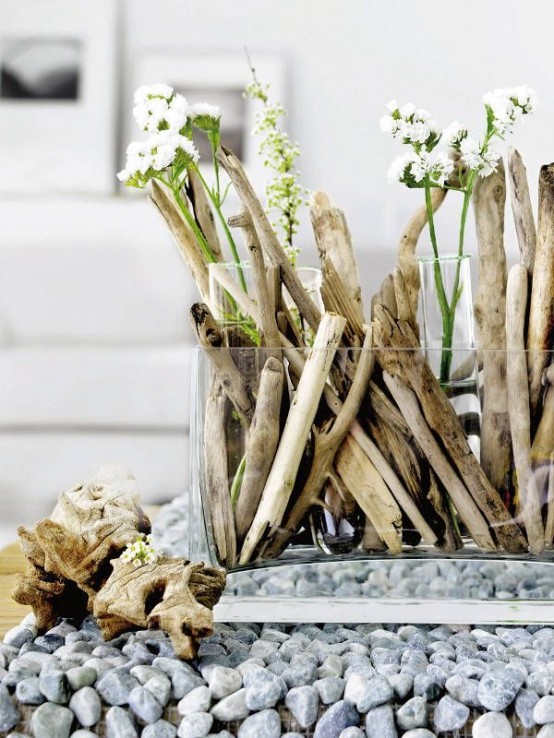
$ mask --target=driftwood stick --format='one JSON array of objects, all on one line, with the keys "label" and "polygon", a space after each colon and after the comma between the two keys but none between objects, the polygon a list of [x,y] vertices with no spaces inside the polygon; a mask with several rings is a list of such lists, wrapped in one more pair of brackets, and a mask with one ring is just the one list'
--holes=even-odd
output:
[{"label": "driftwood stick", "polygon": [[486,550],[496,550],[496,546],[490,534],[487,523],[483,516],[462,482],[450,464],[433,435],[421,411],[418,400],[414,392],[397,377],[384,372],[383,377],[396,402],[412,428],[415,437],[435,472],[445,486],[459,514],[477,545]]},{"label": "driftwood stick", "polygon": [[544,531],[542,519],[540,494],[533,477],[531,465],[531,448],[529,396],[524,334],[528,291],[528,272],[525,266],[517,264],[510,269],[507,286],[506,330],[508,355],[507,366],[507,384],[511,434],[520,500],[518,509],[525,526],[531,553],[540,554],[544,547]]},{"label": "driftwood stick", "polygon": [[208,270],[205,257],[189,225],[179,210],[174,200],[169,193],[168,189],[157,180],[152,178],[150,185],[150,197],[165,220],[173,236],[179,252],[181,256],[187,265],[203,301],[207,302],[209,298],[209,285]]},{"label": "driftwood stick", "polygon": [[550,360],[546,352],[551,349],[554,329],[554,247],[554,164],[542,166],[539,181],[539,198],[537,238],[528,323],[527,344],[528,349],[531,425],[533,433],[540,419],[540,402],[542,391],[541,385],[543,372]]},{"label": "driftwood stick", "polygon": [[360,507],[369,519],[380,537],[391,552],[397,554],[401,552],[402,546],[401,534],[402,530],[402,513],[394,498],[383,481],[381,476],[359,446],[349,434],[345,439],[336,456],[335,462],[338,473]]},{"label": "driftwood stick", "polygon": [[363,536],[361,546],[364,551],[382,551],[387,547],[384,545],[375,528],[367,516],[366,516]]},{"label": "driftwood stick", "polygon": [[240,161],[232,152],[224,147],[220,147],[216,153],[218,160],[229,176],[243,204],[249,211],[260,243],[273,265],[280,267],[283,281],[288,291],[301,313],[313,329],[317,330],[321,316],[319,310],[304,288],[297,273],[291,264],[270,223],[262,205],[257,197]]},{"label": "driftwood stick", "polygon": [[265,346],[276,350],[280,345],[279,334],[275,314],[275,307],[272,303],[268,282],[263,254],[252,220],[247,210],[243,208],[242,212],[237,216],[229,218],[228,222],[230,227],[240,227],[244,234],[246,246],[250,255],[254,283],[255,297],[260,314],[261,326],[264,337]]},{"label": "driftwood stick", "polygon": [[228,567],[232,567],[236,559],[236,541],[234,517],[231,507],[228,471],[226,424],[227,415],[226,408],[227,399],[217,379],[213,383],[213,388],[206,402],[204,429],[204,457],[205,479],[215,543],[218,561]]},{"label": "driftwood stick", "polygon": [[328,259],[335,269],[341,283],[357,326],[364,323],[364,315],[358,266],[353,249],[351,235],[343,212],[332,205],[326,193],[318,191],[313,196],[310,212],[313,230],[321,261],[325,268],[325,263]]},{"label": "driftwood stick", "polygon": [[547,490],[546,496],[547,506],[547,514],[545,526],[545,541],[547,546],[551,547],[554,540],[554,455],[552,455],[549,461],[549,465],[542,469],[546,471],[547,479],[545,486]]},{"label": "driftwood stick", "polygon": [[529,190],[526,169],[520,154],[515,148],[509,147],[508,152],[508,181],[510,185],[511,204],[520,253],[520,263],[526,268],[529,275],[533,275],[536,245],[536,230]]},{"label": "driftwood stick", "polygon": [[221,286],[235,302],[242,312],[251,317],[254,321],[259,329],[263,331],[262,320],[262,315],[257,304],[252,299],[237,283],[226,268],[222,264],[210,264],[210,276],[218,282]]},{"label": "driftwood stick", "polygon": [[[541,418],[532,444],[530,456],[533,469],[533,476],[538,492],[539,498],[548,500],[547,520],[553,517],[551,509],[554,505],[554,500],[550,500],[549,488],[552,481],[552,466],[554,458],[554,387],[554,362],[543,372],[543,383],[546,387]],[[552,536],[550,530],[545,537],[547,545],[552,544]]]},{"label": "driftwood stick", "polygon": [[527,550],[527,542],[517,525],[512,519],[509,512],[472,453],[457,416],[420,350],[418,342],[409,324],[394,320],[384,307],[377,306],[375,310],[374,333],[375,345],[391,350],[376,353],[376,358],[384,370],[402,380],[417,396],[425,420],[431,430],[442,442],[444,448],[472,497],[494,531],[499,542],[510,554]]},{"label": "driftwood stick", "polygon": [[188,172],[188,183],[186,189],[187,195],[192,205],[196,222],[200,228],[212,250],[218,262],[223,260],[218,233],[212,209],[203,185],[199,177],[191,168]]},{"label": "driftwood stick", "polygon": [[318,498],[326,478],[330,472],[336,452],[344,440],[357,414],[363,398],[367,390],[367,386],[374,364],[374,358],[371,349],[372,338],[370,329],[368,329],[352,386],[344,403],[331,424],[327,421],[321,429],[314,428],[314,454],[309,475],[284,524],[275,534],[274,540],[266,551],[271,556],[282,549],[288,540],[298,529],[304,516]]},{"label": "driftwood stick", "polygon": [[323,276],[321,290],[321,294],[323,302],[327,311],[336,312],[344,316],[347,320],[347,326],[345,332],[350,344],[354,346],[360,346],[363,341],[364,330],[363,327],[363,317],[361,320],[357,306],[352,300],[344,287],[344,283],[335,268],[333,263],[328,259],[323,259]]},{"label": "driftwood stick", "polygon": [[511,452],[506,375],[506,328],[505,324],[507,271],[503,237],[504,230],[505,186],[504,168],[500,161],[497,171],[487,177],[478,179],[473,194],[479,257],[479,286],[475,302],[475,313],[480,336],[480,346],[483,350],[484,397],[481,428],[481,464],[489,480],[498,491],[505,490],[511,467]]},{"label": "driftwood stick", "polygon": [[252,419],[254,412],[254,401],[250,387],[240,372],[233,360],[231,352],[224,344],[223,336],[207,305],[201,303],[197,303],[192,306],[190,313],[192,327],[199,343],[205,349],[223,388],[244,423],[248,426]]},{"label": "driftwood stick", "polygon": [[298,469],[334,356],[340,342],[346,319],[326,312],[323,317],[300,379],[262,496],[251,527],[244,541],[239,561],[242,565],[249,561],[263,537],[269,530],[280,526],[294,486]]},{"label": "driftwood stick", "polygon": [[262,371],[255,411],[246,442],[246,466],[235,510],[235,517],[238,538],[242,541],[251,525],[264,488],[279,441],[281,402],[284,384],[284,372],[282,363],[276,357],[269,357]]},{"label": "driftwood stick", "polygon": [[445,490],[434,471],[430,468],[429,473],[430,477],[427,497],[433,509],[441,521],[444,525],[444,530],[441,534],[440,544],[441,550],[451,553],[464,547],[458,528],[453,519],[453,513]]},{"label": "driftwood stick", "polygon": [[[409,292],[412,315],[417,315],[418,300],[420,285],[419,269],[415,253],[419,237],[427,223],[427,211],[425,206],[421,206],[413,214],[401,236],[398,249],[397,263],[403,274]],[[447,194],[447,189],[433,188],[431,192],[431,199],[433,212],[437,211]]]}]

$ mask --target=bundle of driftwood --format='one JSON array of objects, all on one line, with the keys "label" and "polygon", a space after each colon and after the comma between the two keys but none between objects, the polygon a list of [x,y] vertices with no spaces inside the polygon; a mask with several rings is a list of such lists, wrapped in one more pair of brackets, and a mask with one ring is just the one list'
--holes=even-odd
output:
[{"label": "bundle of driftwood", "polygon": [[[361,520],[359,539],[352,537],[352,546],[400,554],[404,545],[420,541],[452,553],[467,535],[481,551],[541,552],[554,536],[554,481],[551,463],[554,451],[554,391],[547,385],[554,377],[549,357],[554,321],[554,165],[542,168],[540,182],[538,235],[534,225],[525,171],[517,151],[510,152],[509,169],[513,207],[522,259],[508,275],[503,244],[505,185],[504,168],[479,182],[474,198],[479,256],[479,286],[476,305],[484,388],[480,463],[471,451],[458,418],[420,349],[417,313],[419,280],[414,248],[427,221],[424,209],[415,213],[401,238],[398,265],[372,300],[370,322],[366,324],[356,261],[345,217],[322,192],[314,193],[311,218],[323,274],[321,311],[301,283],[236,155],[222,147],[217,156],[242,202],[242,211],[228,223],[243,232],[254,288],[248,294],[220,263],[210,264],[211,273],[241,317],[250,320],[259,334],[259,348],[253,348],[250,332],[216,322],[210,302],[208,266],[193,233],[166,189],[153,179],[151,197],[164,216],[203,298],[191,311],[192,326],[213,367],[213,379],[204,414],[204,494],[218,560],[229,567],[278,556],[300,531],[309,531],[319,509],[338,519]],[[223,259],[210,206],[193,174],[189,174],[187,189],[189,208],[218,259]],[[433,207],[439,207],[447,191],[433,190]],[[312,329],[313,345],[306,345],[302,325]],[[296,305],[292,312],[284,291]]]}]

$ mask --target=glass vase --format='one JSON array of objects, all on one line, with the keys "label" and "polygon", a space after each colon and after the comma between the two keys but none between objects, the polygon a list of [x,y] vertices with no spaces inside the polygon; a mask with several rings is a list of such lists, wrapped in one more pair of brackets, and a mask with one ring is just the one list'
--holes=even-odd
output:
[{"label": "glass vase", "polygon": [[[220,621],[325,622],[450,622],[463,623],[542,622],[551,621],[554,595],[554,550],[549,539],[540,554],[530,554],[526,542],[527,498],[533,492],[545,538],[554,535],[554,458],[537,466],[531,456],[509,472],[512,495],[498,507],[500,517],[486,517],[485,542],[473,532],[472,521],[464,511],[456,487],[471,488],[470,477],[484,483],[478,458],[463,446],[463,432],[459,440],[461,456],[452,476],[447,479],[441,466],[447,454],[447,439],[463,429],[455,413],[445,411],[440,430],[430,442],[400,405],[395,409],[383,369],[386,350],[374,350],[375,366],[369,395],[343,443],[361,443],[354,456],[366,472],[345,481],[339,450],[322,485],[292,531],[286,525],[314,465],[316,443],[313,425],[300,446],[300,461],[293,475],[282,482],[288,498],[275,524],[267,524],[252,555],[241,561],[246,532],[260,506],[266,488],[263,480],[246,526],[237,521],[237,505],[248,470],[249,431],[225,398],[218,407],[217,382],[209,355],[199,347],[194,357],[191,433],[190,557],[226,567],[229,585],[214,613]],[[248,378],[255,397],[268,351],[261,348],[226,348],[239,372]],[[286,382],[280,414],[281,434],[297,387],[296,360],[289,349],[273,353],[283,364]],[[440,362],[441,347],[410,350],[405,362],[429,372],[436,394],[445,391],[429,369]],[[546,484],[518,489],[530,470]],[[518,547],[512,548],[500,534],[505,525],[519,538]],[[460,366],[469,350],[453,348],[453,366]],[[371,398],[380,398],[389,410],[381,417]],[[322,399],[315,424],[325,424],[325,407]],[[276,461],[276,450],[264,449],[271,469]],[[340,348],[334,358],[334,369],[345,364]],[[398,510],[393,523],[387,516],[387,504]],[[360,429],[370,442],[361,442]],[[378,498],[384,506],[372,506]]]},{"label": "glass vase", "polygon": [[427,360],[460,418],[465,431],[470,438],[470,445],[475,453],[479,453],[480,414],[478,364],[475,342],[474,316],[469,254],[447,255],[436,258],[432,256],[419,258],[420,288],[420,314],[419,318],[421,344],[426,350]]}]

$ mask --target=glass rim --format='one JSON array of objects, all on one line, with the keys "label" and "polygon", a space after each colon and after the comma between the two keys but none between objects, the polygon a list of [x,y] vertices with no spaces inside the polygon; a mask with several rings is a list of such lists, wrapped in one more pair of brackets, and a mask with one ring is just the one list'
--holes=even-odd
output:
[{"label": "glass rim", "polygon": [[333,350],[336,354],[353,353],[359,353],[363,351],[368,351],[376,353],[397,352],[412,354],[416,352],[426,353],[431,352],[451,352],[455,354],[482,354],[486,355],[499,353],[509,355],[517,354],[551,356],[554,361],[554,349],[486,348],[481,348],[477,346],[454,346],[450,348],[444,348],[440,346],[422,346],[410,348],[398,347],[373,347],[365,349],[361,347],[346,347],[342,346],[335,349],[325,348],[315,348],[311,346],[301,347],[286,347],[281,345],[276,347],[266,346],[232,346],[206,347],[196,343],[190,346],[194,351],[208,354],[213,350],[217,351],[224,350],[232,352],[256,352],[279,351],[284,353],[292,351],[305,353],[313,351],[326,351]]},{"label": "glass rim", "polygon": [[433,255],[423,255],[417,256],[417,261],[421,263],[453,262],[458,261],[462,262],[463,261],[472,258],[472,254],[464,252],[463,254],[447,254],[437,257]]}]

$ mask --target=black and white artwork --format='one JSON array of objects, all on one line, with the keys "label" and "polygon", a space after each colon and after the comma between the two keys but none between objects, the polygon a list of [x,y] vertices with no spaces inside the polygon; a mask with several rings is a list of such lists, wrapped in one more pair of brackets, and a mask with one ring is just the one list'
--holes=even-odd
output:
[{"label": "black and white artwork", "polygon": [[[223,88],[219,87],[186,87],[174,82],[171,87],[184,96],[190,104],[205,102],[219,107],[221,111],[221,128],[220,128],[222,143],[231,149],[241,160],[244,156],[245,140],[247,134],[246,127],[246,102],[243,96],[243,90],[240,86]],[[211,157],[210,145],[207,137],[197,130],[193,136],[194,142],[199,152],[201,161],[209,161]]]},{"label": "black and white artwork", "polygon": [[3,38],[0,43],[0,99],[10,100],[59,101],[78,101],[80,93],[83,59],[83,42],[77,38],[19,37],[21,38]]}]

